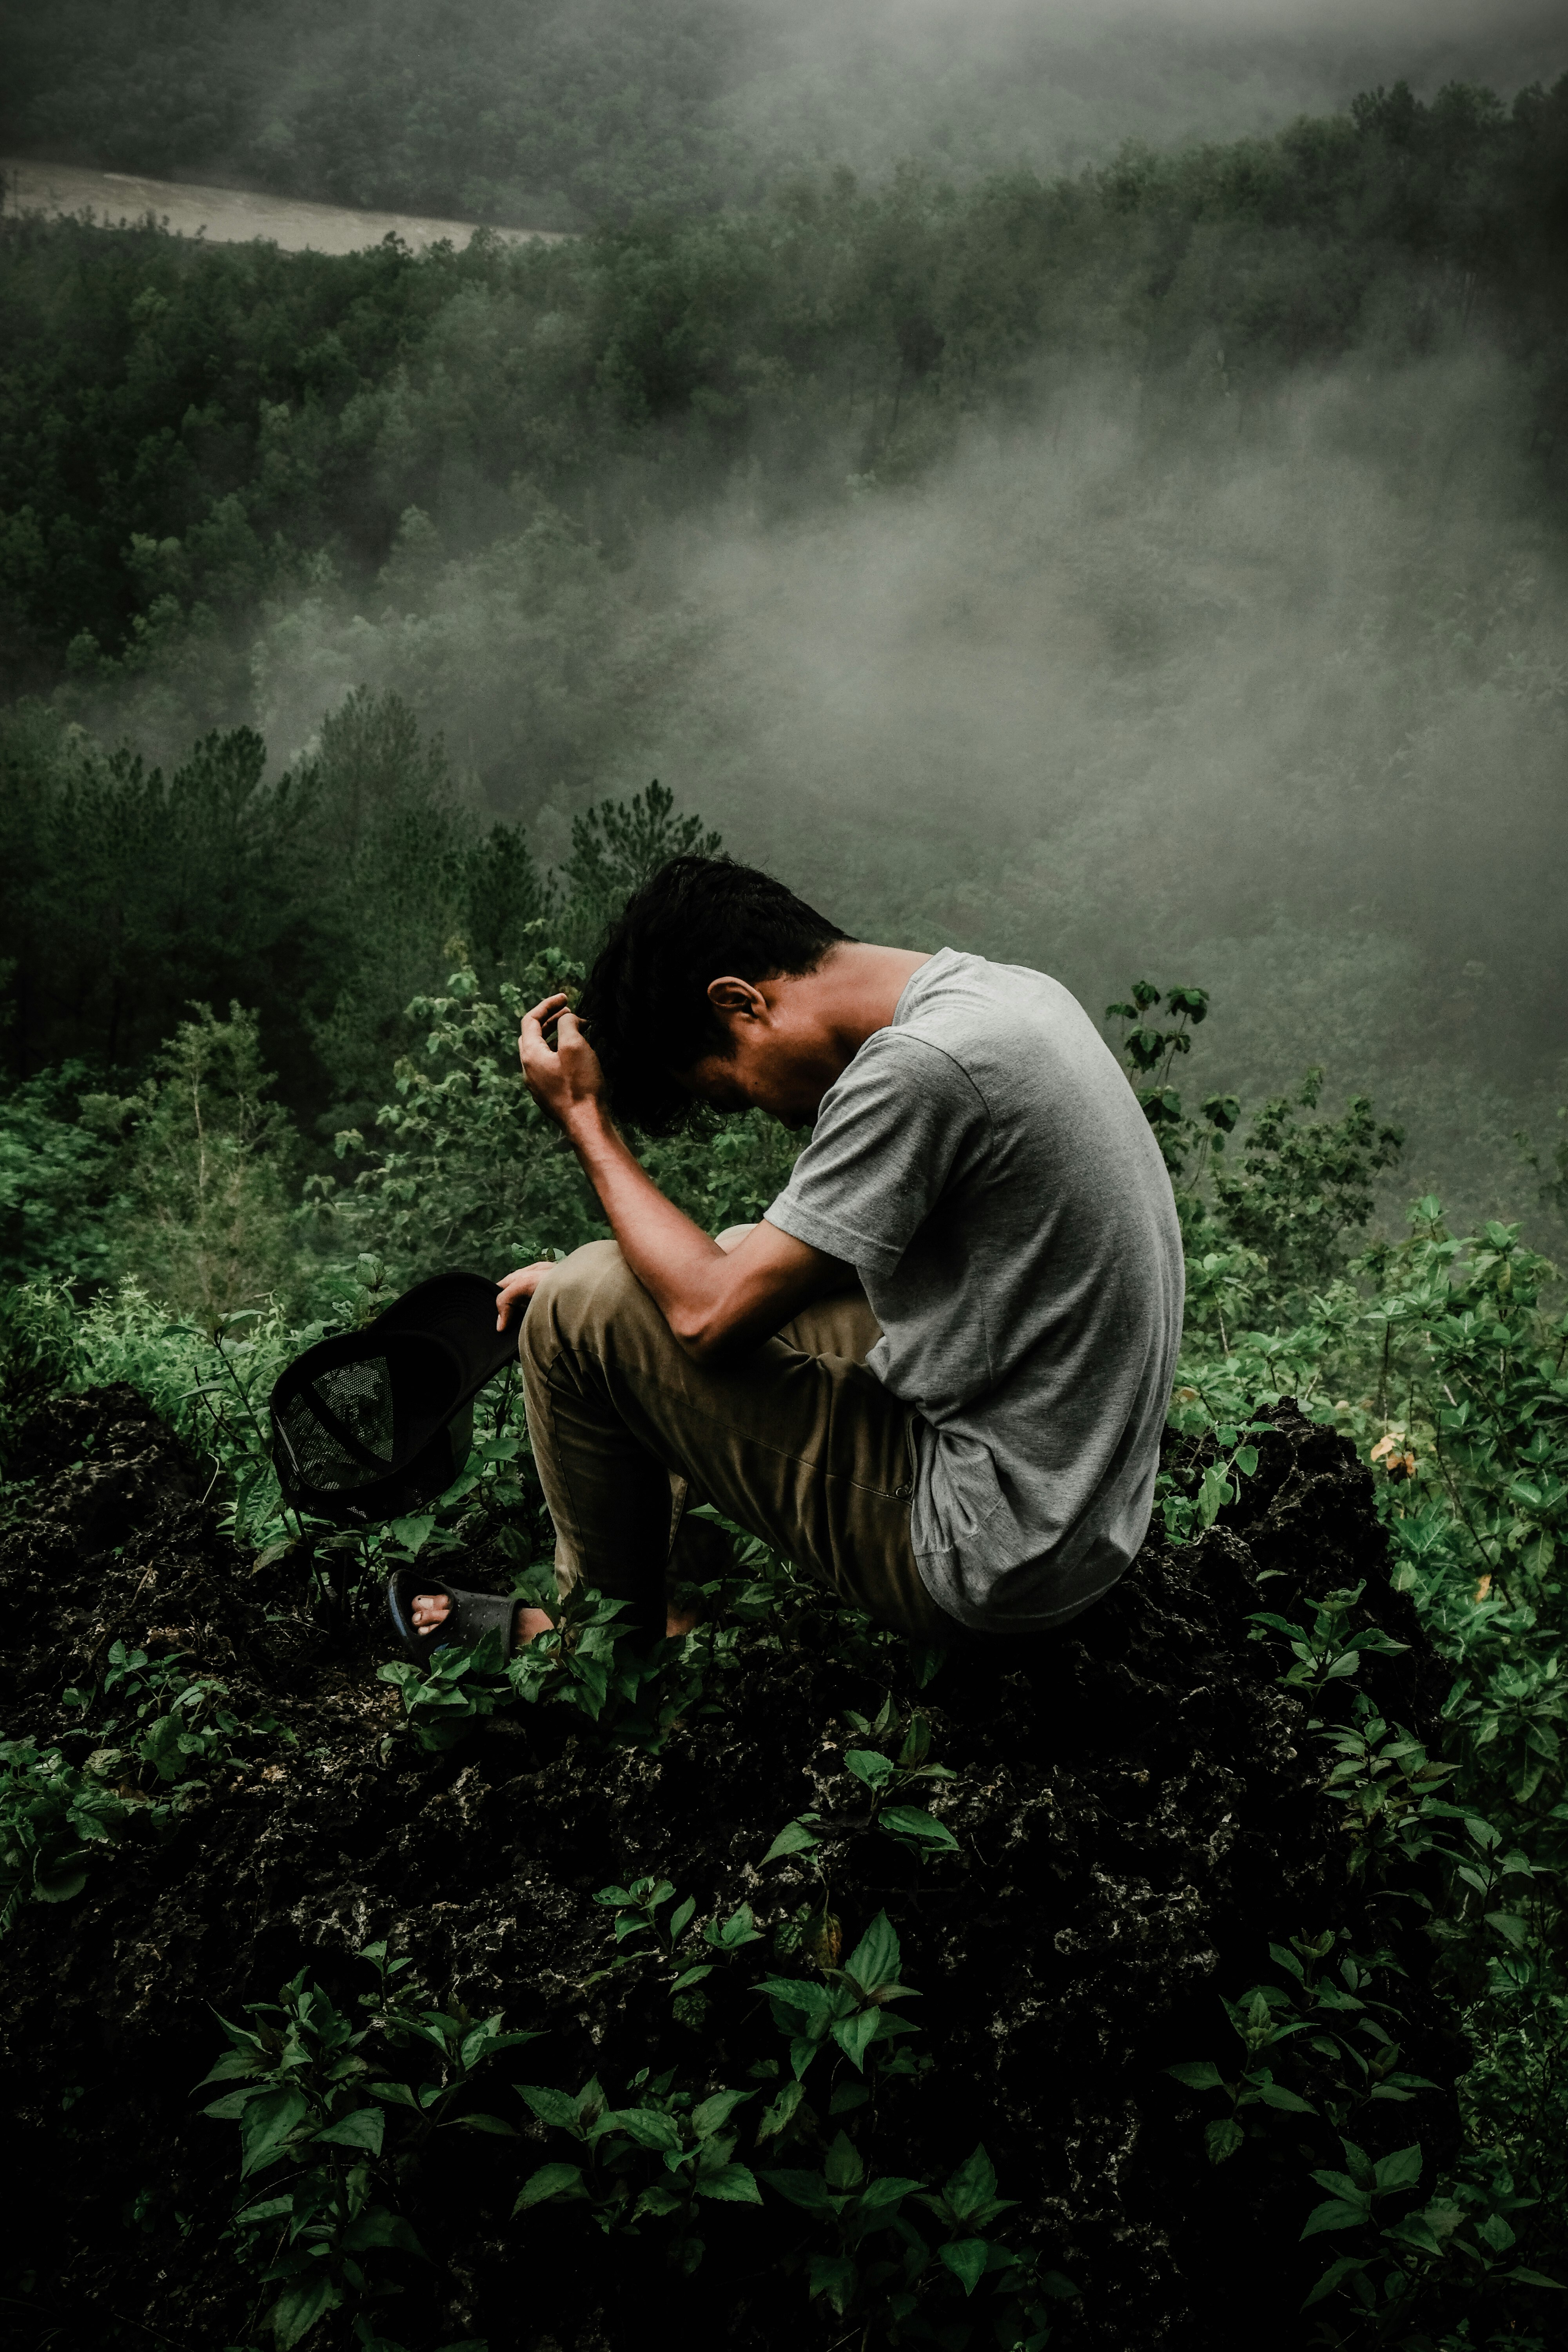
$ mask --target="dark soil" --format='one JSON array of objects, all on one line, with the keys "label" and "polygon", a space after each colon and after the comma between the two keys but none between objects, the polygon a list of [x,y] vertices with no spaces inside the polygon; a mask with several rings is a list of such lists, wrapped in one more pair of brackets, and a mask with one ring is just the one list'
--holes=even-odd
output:
[{"label": "dark soil", "polygon": [[[62,1689],[89,1684],[117,1637],[223,1674],[243,1715],[269,1707],[297,1736],[261,1769],[202,1797],[168,1843],[132,1837],[95,1864],[77,1901],[24,1910],[6,1948],[3,2085],[15,2164],[9,2284],[40,2345],[171,2344],[199,2352],[257,2343],[260,2297],[223,2237],[237,2187],[237,2132],[204,2117],[190,2093],[224,2046],[218,2025],[306,1967],[348,2008],[370,1981],[358,1948],[381,1936],[414,1955],[433,1995],[545,2033],[506,2063],[517,2078],[576,2087],[594,2071],[616,2089],[640,2066],[679,2067],[695,2089],[746,2082],[752,2061],[783,2053],[765,2005],[721,1971],[701,2032],[673,2022],[667,1992],[636,1969],[584,1991],[613,1949],[595,1888],[657,1872],[707,1910],[748,1901],[771,1929],[815,1883],[798,1859],[758,1866],[777,1829],[809,1805],[832,1826],[832,1901],[850,1944],[882,1906],[897,1927],[933,2073],[887,2096],[870,2144],[878,2166],[939,2181],[983,2138],[1025,2237],[1080,2289],[1051,2342],[1112,2352],[1297,2339],[1300,2300],[1321,2266],[1321,2242],[1298,2244],[1309,2189],[1289,2130],[1217,2169],[1204,2161],[1202,2124],[1219,2110],[1160,2071],[1173,2061],[1238,2053],[1219,2000],[1271,1975],[1269,1939],[1343,1927],[1363,1951],[1411,1934],[1347,1881],[1343,1822],[1302,1704],[1279,1685],[1279,1647],[1247,1638],[1250,1610],[1296,1616],[1312,1597],[1366,1580],[1366,1603],[1407,1651],[1369,1662],[1364,1681],[1385,1713],[1432,1738],[1446,1679],[1387,1574],[1367,1475],[1339,1439],[1284,1409],[1238,1513],[1189,1550],[1152,1540],[1131,1574],[1066,1637],[961,1650],[928,1691],[936,1756],[960,1775],[936,1802],[963,1852],[921,1869],[888,1837],[851,1834],[860,1786],[841,1769],[847,1708],[876,1712],[878,1680],[811,1637],[784,1646],[750,1631],[714,1713],[698,1712],[655,1757],[610,1748],[561,1708],[501,1718],[447,1755],[426,1756],[399,1736],[397,1698],[374,1670],[391,1651],[379,1622],[333,1632],[273,1570],[258,1574],[225,1537],[194,1463],[130,1390],[115,1389],[51,1405],[16,1467],[35,1480],[0,1543],[10,1735],[60,1739]],[[837,2342],[846,2331],[778,2265],[802,2235],[793,2210],[727,2207],[694,2279],[662,2271],[654,2241],[603,2238],[574,2208],[507,2218],[542,2145],[448,2134],[398,2194],[436,2264],[405,2263],[406,2292],[378,2324],[416,2352],[468,2338],[566,2352],[640,2345],[657,2311],[692,2340],[735,2347]],[[1428,1948],[1410,1936],[1400,2038],[1411,2070],[1451,2086],[1459,2048],[1426,1981]],[[1372,2152],[1420,2139],[1433,2178],[1458,2136],[1451,2089],[1365,2111]]]}]

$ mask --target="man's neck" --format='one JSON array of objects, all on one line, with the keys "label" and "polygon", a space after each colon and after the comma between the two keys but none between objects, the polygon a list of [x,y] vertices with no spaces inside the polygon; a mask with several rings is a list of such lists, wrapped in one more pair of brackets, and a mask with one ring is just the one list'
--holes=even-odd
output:
[{"label": "man's neck", "polygon": [[872,1034],[892,1024],[897,1006],[912,974],[931,958],[929,951],[908,950],[860,941],[835,942],[816,970],[795,985],[819,993],[820,1014],[845,1067]]}]

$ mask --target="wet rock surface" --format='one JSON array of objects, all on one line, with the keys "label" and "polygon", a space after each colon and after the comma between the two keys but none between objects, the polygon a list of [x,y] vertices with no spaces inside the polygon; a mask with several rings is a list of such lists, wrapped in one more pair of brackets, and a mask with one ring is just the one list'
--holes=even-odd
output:
[{"label": "wet rock surface", "polygon": [[[505,1717],[444,1756],[416,1751],[374,1665],[392,1652],[378,1623],[322,1627],[286,1562],[258,1573],[226,1538],[196,1465],[129,1389],[58,1402],[34,1426],[19,1472],[34,1481],[0,1540],[0,1606],[7,1631],[6,1731],[82,1754],[90,1739],[61,1693],[92,1684],[116,1639],[222,1675],[242,1717],[270,1711],[295,1739],[197,1799],[167,1841],[133,1836],[95,1863],[75,1902],[23,1910],[4,1950],[3,2091],[18,2163],[11,2265],[40,2344],[258,2345],[259,2294],[224,2236],[237,2185],[237,2136],[190,2096],[223,2045],[214,2010],[231,2019],[306,1966],[349,2009],[369,1980],[358,1949],[378,1937],[412,1954],[432,1995],[542,2035],[504,2063],[515,2079],[577,2086],[673,2067],[700,2094],[782,2053],[767,2008],[741,1972],[717,1970],[701,2029],[676,2021],[665,1985],[637,1966],[590,1986],[614,1951],[595,1888],[654,1873],[722,1915],[745,1900],[770,1931],[816,1888],[813,1857],[761,1860],[786,1820],[819,1811],[832,1903],[848,1945],[883,1907],[897,1928],[931,2074],[889,2090],[866,2142],[878,2166],[938,2182],[982,2139],[1016,2208],[1012,2232],[1077,2284],[1051,2341],[1115,2351],[1299,2337],[1296,2313],[1321,2252],[1300,2244],[1300,2164],[1204,2161],[1201,2126],[1216,2110],[1161,2070],[1238,2051],[1220,2003],[1269,1973],[1268,1942],[1333,1927],[1401,1953],[1404,2064],[1442,2087],[1366,2113],[1371,2152],[1420,2139],[1435,2169],[1454,2144],[1456,2043],[1405,1910],[1373,1908],[1345,1873],[1344,1809],[1324,1792],[1328,1759],[1300,1697],[1280,1686],[1279,1645],[1249,1638],[1249,1611],[1295,1617],[1333,1589],[1365,1582],[1361,1612],[1407,1648],[1367,1660],[1363,1680],[1383,1712],[1431,1739],[1447,1679],[1387,1574],[1367,1475],[1340,1440],[1283,1408],[1240,1506],[1193,1549],[1153,1539],[1122,1585],[1068,1633],[1037,1646],[968,1644],[922,1695],[937,1758],[957,1775],[931,1801],[961,1849],[923,1866],[889,1837],[858,1832],[866,1791],[843,1765],[850,1709],[874,1714],[886,1684],[816,1638],[743,1633],[736,1665],[654,1756],[609,1748],[561,1708]],[[567,2352],[640,2344],[654,2322],[733,2347],[839,2341],[846,2327],[777,2266],[803,2234],[794,2209],[728,2207],[694,2278],[672,2275],[655,2239],[605,2238],[577,2208],[509,2218],[542,2143],[447,2135],[397,2189],[433,2263],[404,2264],[405,2291],[377,2324],[413,2352],[474,2339]]]}]

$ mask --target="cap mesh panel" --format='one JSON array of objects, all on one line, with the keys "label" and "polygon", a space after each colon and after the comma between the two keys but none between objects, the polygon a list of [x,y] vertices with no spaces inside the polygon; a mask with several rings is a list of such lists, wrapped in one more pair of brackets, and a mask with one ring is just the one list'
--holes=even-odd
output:
[{"label": "cap mesh panel", "polygon": [[390,1466],[394,1457],[394,1399],[390,1369],[384,1357],[361,1360],[326,1370],[289,1400],[278,1415],[280,1429],[303,1481],[322,1491],[349,1489],[368,1484],[378,1474],[350,1453],[312,1409],[312,1391],[366,1450]]}]

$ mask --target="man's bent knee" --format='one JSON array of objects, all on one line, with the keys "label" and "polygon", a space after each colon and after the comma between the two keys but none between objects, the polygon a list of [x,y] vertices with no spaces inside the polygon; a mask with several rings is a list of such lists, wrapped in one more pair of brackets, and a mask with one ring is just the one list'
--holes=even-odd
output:
[{"label": "man's bent knee", "polygon": [[629,1307],[645,1311],[651,1303],[614,1239],[585,1244],[547,1270],[538,1282],[524,1315],[519,1341],[520,1352],[525,1362],[553,1355],[562,1346],[577,1347]]}]

